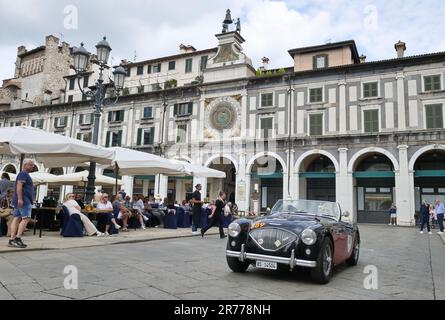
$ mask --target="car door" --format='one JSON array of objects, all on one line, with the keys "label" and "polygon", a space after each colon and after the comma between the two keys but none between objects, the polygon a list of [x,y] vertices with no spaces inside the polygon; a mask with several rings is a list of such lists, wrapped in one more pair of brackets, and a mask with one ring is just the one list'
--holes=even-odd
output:
[{"label": "car door", "polygon": [[332,225],[332,230],[334,242],[334,264],[339,264],[343,263],[346,259],[348,247],[348,229],[346,225],[342,222],[337,222]]}]

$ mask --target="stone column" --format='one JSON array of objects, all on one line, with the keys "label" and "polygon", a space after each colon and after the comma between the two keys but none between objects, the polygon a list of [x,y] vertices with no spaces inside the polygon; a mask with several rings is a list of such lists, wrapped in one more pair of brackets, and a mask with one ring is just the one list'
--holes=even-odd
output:
[{"label": "stone column", "polygon": [[396,80],[397,78],[397,99],[398,109],[397,107],[398,113],[398,130],[405,130],[406,128],[406,124],[405,97],[405,87],[404,83],[405,79],[403,72],[399,72],[401,73],[397,73]]},{"label": "stone column", "polygon": [[[155,179],[155,195],[158,195],[163,199],[167,197],[168,187],[168,177],[163,175],[157,175]],[[145,188],[145,180],[144,182],[144,190]],[[147,185],[147,193],[148,191],[148,183]]]},{"label": "stone column", "polygon": [[399,151],[399,163],[400,169],[395,175],[396,202],[398,217],[398,225],[405,226],[415,226],[414,212],[415,213],[414,201],[415,197],[414,192],[414,177],[412,172],[411,175],[409,171],[408,150],[408,145],[401,145],[397,147]]},{"label": "stone column", "polygon": [[143,195],[148,195],[149,187],[149,181],[147,180],[143,180]]},{"label": "stone column", "polygon": [[337,201],[340,205],[343,213],[347,211],[350,213],[350,217],[344,220],[353,222],[357,222],[357,213],[356,209],[354,205],[354,199],[356,195],[354,194],[353,181],[353,173],[348,171],[348,148],[339,148],[339,170],[336,174],[336,195]]},{"label": "stone column", "polygon": [[295,186],[294,182],[295,174],[294,170],[295,156],[295,150],[288,150],[286,151],[287,155],[287,158],[289,162],[288,165],[288,170],[290,177],[286,174],[285,186],[287,186],[285,190],[286,190],[286,193],[284,193],[284,198],[295,199],[296,199],[295,192]]},{"label": "stone column", "polygon": [[339,130],[340,134],[345,134],[347,131],[347,121],[346,100],[346,81],[341,81],[338,83],[339,87],[339,108],[340,126]]},{"label": "stone column", "polygon": [[134,177],[130,176],[122,176],[123,185],[123,189],[124,189],[127,195],[133,195]]}]

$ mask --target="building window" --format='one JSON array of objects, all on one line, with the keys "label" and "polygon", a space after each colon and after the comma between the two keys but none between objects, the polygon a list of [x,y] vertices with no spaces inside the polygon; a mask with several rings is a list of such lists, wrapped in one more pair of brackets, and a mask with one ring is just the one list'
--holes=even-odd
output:
[{"label": "building window", "polygon": [[137,75],[143,75],[144,67],[142,66],[137,66]]},{"label": "building window", "polygon": [[154,143],[154,138],[155,128],[153,127],[145,129],[141,128],[138,129],[137,144],[138,146],[147,145],[153,145]]},{"label": "building window", "polygon": [[152,72],[155,73],[160,73],[161,71],[161,63],[157,64],[152,66]]},{"label": "building window", "polygon": [[176,66],[176,61],[170,61],[169,64],[168,70],[171,71],[171,70],[175,70]]},{"label": "building window", "polygon": [[314,88],[309,90],[309,95],[310,99],[309,102],[312,103],[318,103],[323,101],[323,88]]},{"label": "building window", "polygon": [[69,86],[69,90],[74,90],[75,86],[75,80],[77,79],[72,78],[74,79],[70,79]]},{"label": "building window", "polygon": [[107,133],[106,142],[106,147],[119,147],[123,144],[121,144],[122,140],[122,130],[121,130],[117,132],[109,132]]},{"label": "building window", "polygon": [[138,94],[140,94],[144,93],[145,90],[143,84],[142,86],[138,86],[137,89],[138,90]]},{"label": "building window", "polygon": [[85,76],[83,79],[83,88],[87,88],[89,85],[89,76]]},{"label": "building window", "polygon": [[375,110],[365,110],[363,111],[364,127],[364,132],[367,133],[374,133],[379,132],[379,110],[373,109]]},{"label": "building window", "polygon": [[319,136],[323,135],[323,114],[310,114],[309,117],[309,135],[312,136]]},{"label": "building window", "polygon": [[79,115],[79,125],[90,125],[92,124],[93,114],[89,113],[91,114],[83,114]]},{"label": "building window", "polygon": [[73,95],[69,95],[68,97],[68,101],[69,103],[73,102],[74,98]]},{"label": "building window", "polygon": [[374,98],[378,97],[378,82],[371,82],[367,83],[364,83],[363,86],[363,97],[366,98]]},{"label": "building window", "polygon": [[188,125],[186,124],[179,124],[177,128],[177,136],[176,143],[186,143],[187,141],[187,133]]},{"label": "building window", "polygon": [[114,122],[122,122],[124,121],[124,117],[125,111],[121,110],[119,111],[110,111],[108,115],[108,121],[109,123]]},{"label": "building window", "polygon": [[77,140],[79,140],[87,142],[92,143],[92,133],[90,132],[86,132],[88,133],[78,133],[77,136]]},{"label": "building window", "polygon": [[68,117],[66,116],[64,117],[58,117],[54,119],[54,127],[57,128],[63,128],[67,126]]},{"label": "building window", "polygon": [[150,74],[152,73],[152,66],[150,65],[148,65],[147,69],[147,73]]},{"label": "building window", "polygon": [[130,66],[127,70],[127,77],[130,77],[131,75],[131,68]]},{"label": "building window", "polygon": [[153,118],[153,108],[151,107],[144,107],[143,112],[143,119],[149,119]]},{"label": "building window", "polygon": [[191,103],[187,103],[175,104],[174,107],[174,115],[177,116],[188,116],[193,114],[193,103],[189,102]]},{"label": "building window", "polygon": [[313,61],[313,65],[314,69],[323,69],[328,67],[328,55],[316,55],[318,56],[314,56]]},{"label": "building window", "polygon": [[431,76],[425,76],[424,79],[424,91],[427,92],[432,91],[436,91],[441,90],[441,76],[439,75],[435,75]]},{"label": "building window", "polygon": [[265,139],[272,138],[273,136],[273,117],[264,117],[266,118],[261,118],[260,121],[261,138]]},{"label": "building window", "polygon": [[262,108],[269,107],[273,107],[273,93],[268,93],[266,94],[261,94],[261,106]]},{"label": "building window", "polygon": [[193,59],[188,59],[186,60],[185,73],[191,73],[192,71],[192,67]]},{"label": "building window", "polygon": [[427,129],[435,129],[442,128],[444,127],[443,122],[443,105],[441,104],[436,104],[432,105],[425,105],[426,125]]},{"label": "building window", "polygon": [[200,71],[201,69],[201,71],[206,69],[207,67],[208,60],[208,56],[201,56]]},{"label": "building window", "polygon": [[39,119],[37,120],[32,120],[31,123],[31,127],[42,129],[43,129],[44,124],[44,120],[43,119]]}]

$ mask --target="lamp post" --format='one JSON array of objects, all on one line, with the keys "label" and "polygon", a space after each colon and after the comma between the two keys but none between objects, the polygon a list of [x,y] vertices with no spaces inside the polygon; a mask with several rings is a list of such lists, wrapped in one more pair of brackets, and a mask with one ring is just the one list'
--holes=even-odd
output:
[{"label": "lamp post", "polygon": [[[114,88],[116,97],[113,102],[107,95],[106,86],[104,83],[104,77],[103,73],[108,62],[111,50],[112,50],[105,37],[96,45],[97,53],[97,61],[93,62],[99,65],[99,76],[94,90],[84,91],[80,83],[80,80],[87,70],[89,59],[90,61],[90,54],[84,47],[83,42],[80,47],[73,49],[74,63],[79,89],[85,97],[94,101],[94,121],[93,144],[98,144],[100,118],[104,107],[116,104],[119,98],[120,92],[123,89],[127,73],[122,66],[116,67],[113,73],[114,79],[110,81]],[[91,202],[95,193],[95,180],[96,162],[90,162],[86,199],[87,203]]]}]

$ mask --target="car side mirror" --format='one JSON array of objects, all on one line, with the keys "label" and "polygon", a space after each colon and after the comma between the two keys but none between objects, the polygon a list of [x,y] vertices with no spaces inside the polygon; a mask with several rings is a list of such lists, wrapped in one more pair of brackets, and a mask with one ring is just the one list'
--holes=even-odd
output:
[{"label": "car side mirror", "polygon": [[343,211],[342,217],[345,218],[349,218],[350,216],[350,212],[349,211],[345,211],[344,213]]}]

